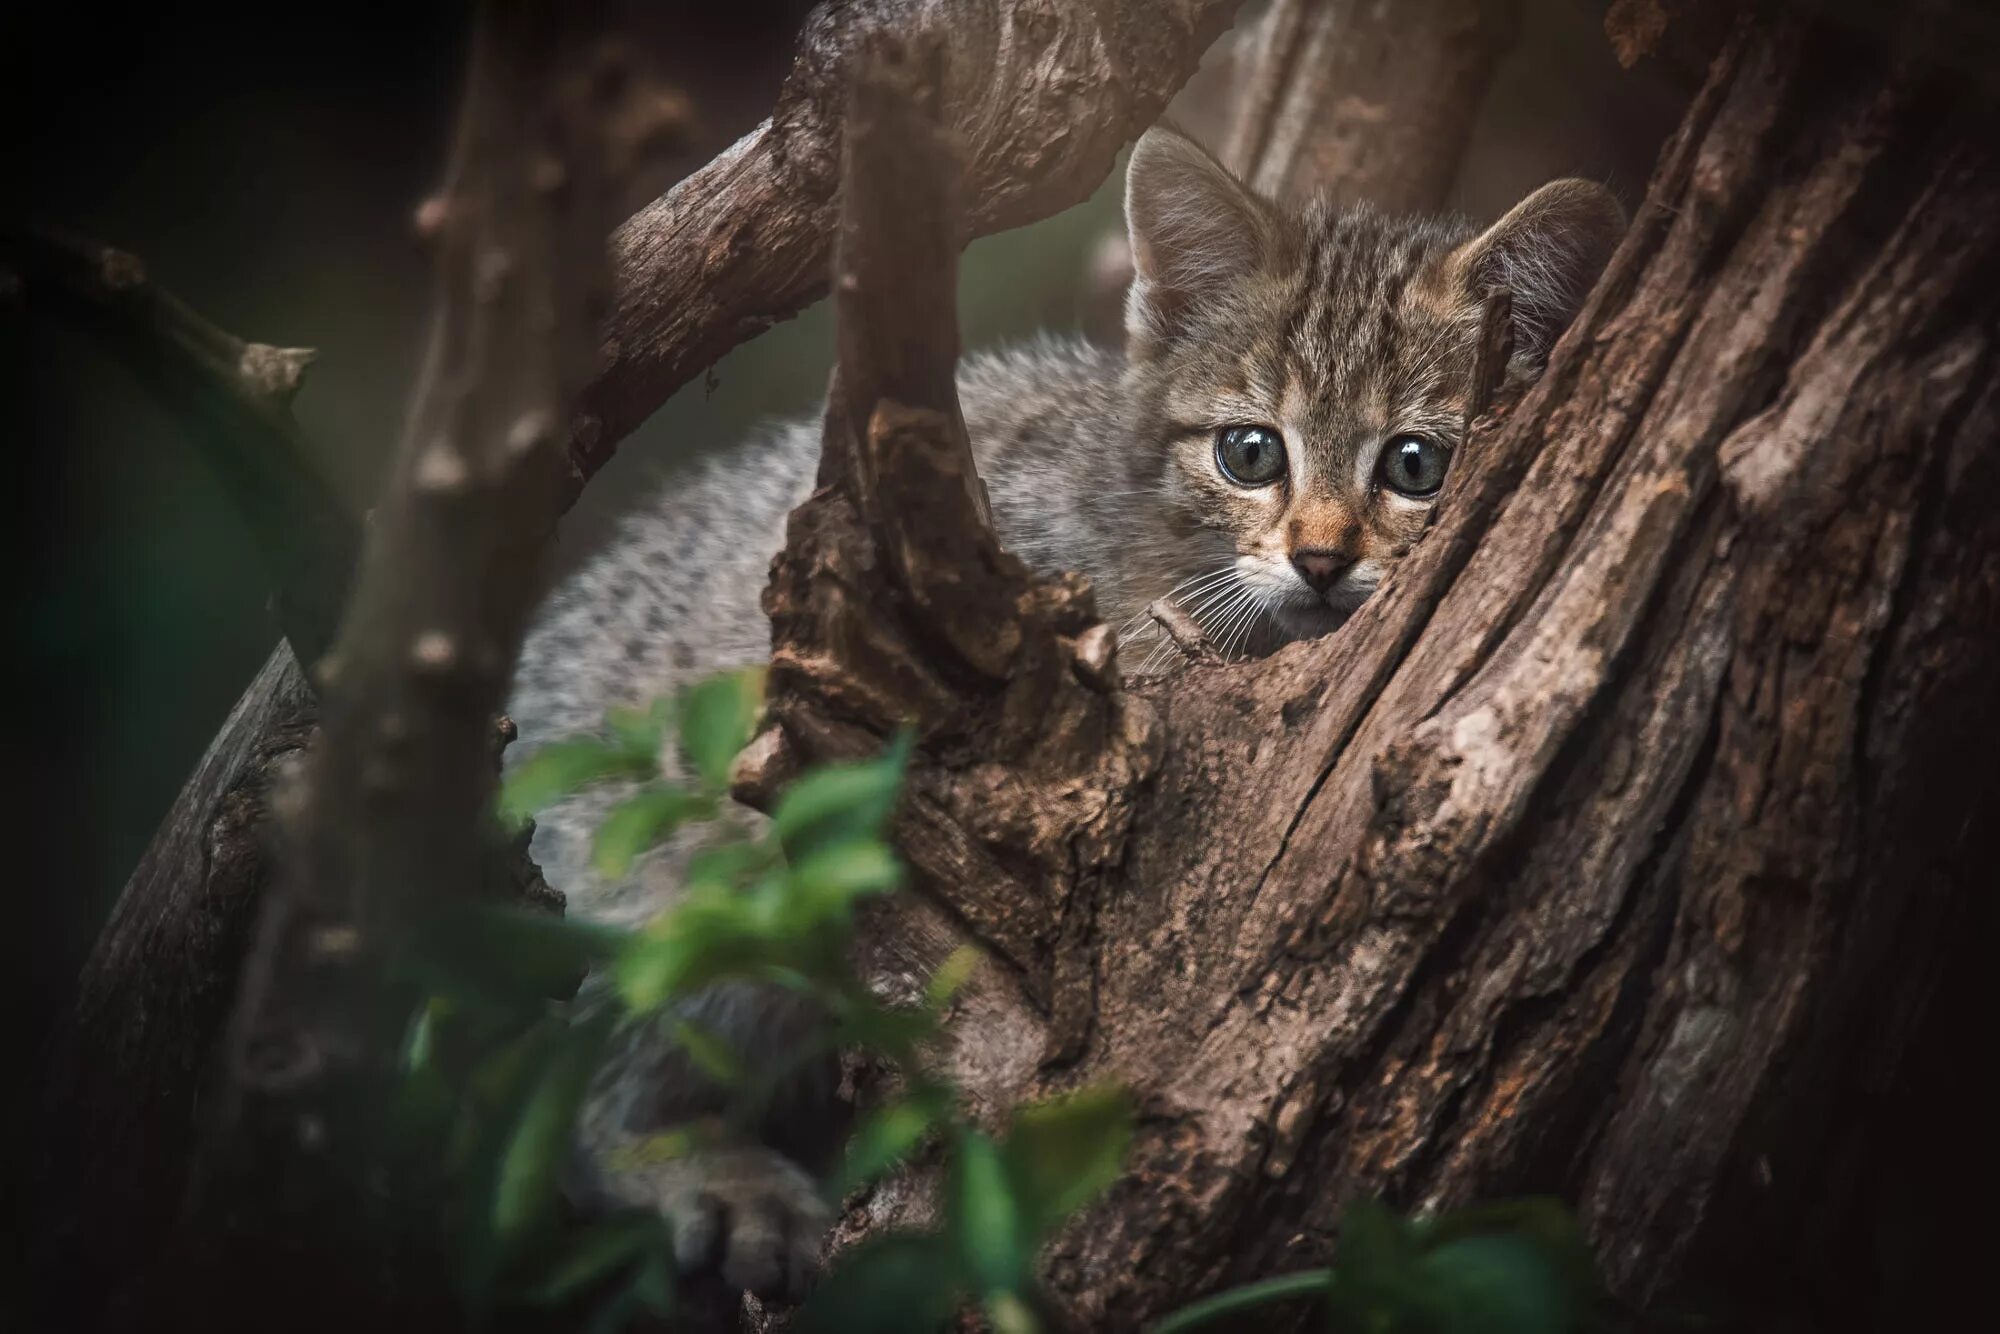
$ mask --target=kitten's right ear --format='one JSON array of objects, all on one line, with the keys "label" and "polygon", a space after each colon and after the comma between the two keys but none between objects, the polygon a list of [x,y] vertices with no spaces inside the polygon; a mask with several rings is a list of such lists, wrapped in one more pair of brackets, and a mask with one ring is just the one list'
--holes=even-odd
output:
[{"label": "kitten's right ear", "polygon": [[1127,167],[1125,211],[1135,272],[1125,305],[1128,349],[1134,360],[1142,359],[1185,330],[1190,313],[1202,302],[1248,274],[1268,258],[1276,234],[1271,209],[1192,139],[1161,126],[1148,131],[1136,142]]},{"label": "kitten's right ear", "polygon": [[1451,254],[1446,271],[1464,296],[1480,300],[1496,288],[1506,288],[1512,296],[1515,328],[1514,365],[1526,371],[1540,368],[1553,344],[1571,322],[1623,236],[1627,217],[1613,194],[1599,183],[1578,179],[1562,179],[1536,190],[1486,231]]}]

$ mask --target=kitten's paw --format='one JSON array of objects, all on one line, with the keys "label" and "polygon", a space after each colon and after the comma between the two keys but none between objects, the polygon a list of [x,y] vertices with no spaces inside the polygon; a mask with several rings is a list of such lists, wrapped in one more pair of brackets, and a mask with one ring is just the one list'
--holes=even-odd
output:
[{"label": "kitten's paw", "polygon": [[812,1177],[790,1159],[770,1149],[757,1147],[703,1151],[675,1165],[675,1170],[650,1173],[658,1206],[670,1222],[678,1265],[683,1273],[715,1272],[731,1288],[791,1301],[803,1295],[817,1262],[832,1214]]}]

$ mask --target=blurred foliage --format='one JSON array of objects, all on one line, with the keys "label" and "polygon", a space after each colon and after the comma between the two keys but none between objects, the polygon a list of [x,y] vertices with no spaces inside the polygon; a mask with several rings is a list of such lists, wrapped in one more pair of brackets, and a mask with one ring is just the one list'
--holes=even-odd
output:
[{"label": "blurred foliage", "polygon": [[[1041,1243],[1069,1214],[1117,1177],[1131,1129],[1123,1092],[1099,1088],[1019,1109],[997,1139],[962,1119],[955,1090],[920,1067],[916,1053],[979,958],[970,948],[952,955],[929,982],[921,1006],[895,1010],[875,998],[851,965],[855,905],[901,886],[905,870],[883,837],[902,784],[910,743],[906,735],[873,760],[814,768],[782,792],[762,830],[747,834],[723,824],[730,766],[757,724],[762,671],[720,675],[644,710],[613,710],[599,734],[546,745],[511,771],[497,802],[501,823],[517,828],[536,811],[588,785],[616,780],[632,788],[600,826],[593,854],[599,870],[616,877],[688,822],[715,822],[716,834],[689,860],[679,901],[640,930],[621,930],[520,909],[486,909],[427,929],[410,962],[429,995],[408,1026],[401,1118],[413,1154],[437,1151],[466,1303],[477,1313],[510,1304],[587,1305],[603,1329],[675,1308],[675,1275],[668,1226],[648,1214],[581,1221],[566,1214],[560,1183],[584,1100],[607,1043],[621,1024],[666,1023],[697,1064],[728,1085],[753,1082],[725,1046],[673,1014],[676,1003],[720,982],[750,978],[810,994],[833,1019],[831,1042],[868,1050],[901,1073],[901,1094],[864,1121],[827,1189],[832,1201],[895,1170],[923,1146],[936,1145],[950,1187],[946,1224],[937,1235],[882,1237],[839,1266],[803,1314],[804,1328],[931,1328],[971,1300],[1002,1330],[1036,1329],[1033,1259]],[[652,1138],[646,1153],[684,1153],[725,1129],[689,1124]],[[610,979],[611,1004],[584,1009],[572,997],[577,980],[592,967]],[[677,749],[686,782],[664,778],[660,757]]]},{"label": "blurred foliage", "polygon": [[[625,930],[519,909],[487,909],[426,931],[410,961],[429,996],[409,1022],[399,1118],[412,1153],[437,1166],[465,1300],[474,1314],[520,1305],[573,1309],[607,1331],[642,1315],[671,1316],[678,1296],[669,1223],[647,1212],[581,1220],[565,1210],[560,1180],[600,1057],[621,1025],[664,1023],[709,1076],[755,1095],[773,1073],[743,1071],[728,1047],[675,1015],[676,1004],[719,982],[749,978],[810,995],[833,1020],[829,1042],[875,1055],[899,1075],[898,1092],[861,1121],[825,1191],[831,1205],[922,1155],[941,1170],[940,1224],[934,1232],[877,1235],[841,1257],[798,1315],[801,1331],[932,1331],[972,1308],[999,1334],[1044,1328],[1035,1257],[1055,1230],[1119,1178],[1134,1128],[1126,1091],[1101,1085],[1014,1109],[998,1135],[965,1119],[956,1090],[918,1060],[980,956],[967,946],[943,962],[916,1006],[890,1008],[872,993],[852,965],[856,905],[902,886],[905,869],[884,838],[910,755],[907,734],[873,760],[814,768],[789,785],[755,833],[723,824],[730,766],[757,726],[762,671],[720,675],[644,710],[613,710],[599,734],[547,745],[513,770],[499,795],[499,820],[517,828],[538,809],[591,784],[618,780],[631,789],[600,827],[594,854],[603,873],[619,876],[686,823],[713,822],[716,835],[689,859],[679,901],[640,930]],[[1336,1265],[1228,1291],[1167,1318],[1160,1331],[1229,1326],[1270,1302],[1317,1301],[1331,1330],[1418,1334],[1555,1334],[1587,1327],[1594,1272],[1573,1224],[1560,1207],[1539,1200],[1409,1222],[1363,1200],[1348,1209]],[[643,1145],[643,1153],[679,1155],[743,1128],[704,1123],[669,1128]],[[573,998],[579,978],[600,968],[612,1000],[585,1008]],[[678,750],[684,783],[663,776],[661,755]]]},{"label": "blurred foliage", "polygon": [[1405,1219],[1369,1200],[1354,1201],[1343,1212],[1338,1253],[1333,1266],[1270,1279],[1229,1290],[1176,1312],[1155,1327],[1155,1334],[1179,1334],[1200,1328],[1235,1329],[1261,1308],[1277,1303],[1315,1302],[1322,1314],[1323,1327],[1338,1334],[1561,1334],[1603,1327],[1605,1313],[1593,1258],[1572,1216],[1557,1201],[1532,1199],[1463,1210],[1427,1218]]}]

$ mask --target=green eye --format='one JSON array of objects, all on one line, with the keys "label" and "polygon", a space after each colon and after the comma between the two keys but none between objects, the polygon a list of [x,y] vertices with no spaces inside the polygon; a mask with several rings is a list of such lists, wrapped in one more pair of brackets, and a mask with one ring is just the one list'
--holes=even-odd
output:
[{"label": "green eye", "polygon": [[1285,474],[1286,458],[1282,437],[1274,430],[1261,426],[1237,426],[1223,429],[1217,436],[1216,455],[1218,467],[1229,480],[1245,487],[1261,487],[1276,481]]},{"label": "green eye", "polygon": [[1383,450],[1380,468],[1383,482],[1394,491],[1413,498],[1426,498],[1436,493],[1443,481],[1451,456],[1450,447],[1426,437],[1406,434],[1392,438]]}]

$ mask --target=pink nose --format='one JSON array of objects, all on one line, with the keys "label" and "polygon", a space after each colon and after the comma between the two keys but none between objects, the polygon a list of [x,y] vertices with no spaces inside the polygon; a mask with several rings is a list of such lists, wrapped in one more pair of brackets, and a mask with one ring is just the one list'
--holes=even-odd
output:
[{"label": "pink nose", "polygon": [[1315,591],[1324,594],[1353,563],[1352,558],[1341,552],[1322,549],[1303,549],[1293,553],[1292,563],[1306,583]]}]

